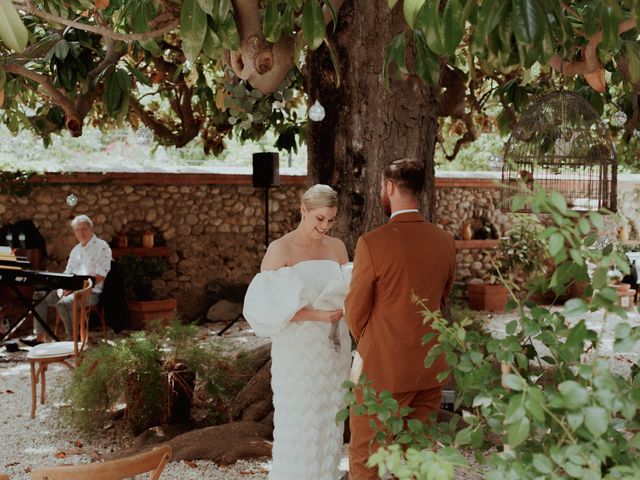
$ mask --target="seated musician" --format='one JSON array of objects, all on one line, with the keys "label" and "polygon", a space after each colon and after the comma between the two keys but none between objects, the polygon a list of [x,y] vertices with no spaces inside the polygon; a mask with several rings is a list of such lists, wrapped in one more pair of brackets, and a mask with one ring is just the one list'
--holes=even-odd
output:
[{"label": "seated musician", "polygon": [[[97,237],[94,233],[92,220],[86,215],[79,215],[72,220],[71,227],[79,243],[71,250],[66,268],[64,273],[70,274],[94,276],[96,279],[88,305],[94,305],[98,303],[104,280],[111,267],[112,252],[107,243]],[[67,334],[71,334],[73,292],[60,290],[56,292],[51,292],[36,308],[39,315],[46,320],[48,307],[54,305],[63,322]],[[41,342],[45,341],[45,335],[43,327],[34,319],[34,327],[37,341]],[[36,292],[34,299],[42,298],[45,292]]]}]

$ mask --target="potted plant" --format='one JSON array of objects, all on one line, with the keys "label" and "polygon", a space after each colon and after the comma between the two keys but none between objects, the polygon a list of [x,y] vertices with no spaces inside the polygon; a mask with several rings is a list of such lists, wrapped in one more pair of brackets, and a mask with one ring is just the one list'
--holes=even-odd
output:
[{"label": "potted plant", "polygon": [[153,281],[162,277],[168,266],[167,260],[162,257],[151,256],[142,258],[132,254],[118,258],[118,264],[122,272],[128,307],[131,317],[132,328],[139,329],[146,328],[151,321],[158,320],[168,323],[176,316],[177,308],[177,300],[173,298],[159,299],[153,285]]},{"label": "potted plant", "polygon": [[536,218],[528,217],[517,222],[500,241],[497,247],[493,262],[494,266],[482,280],[468,282],[467,287],[469,307],[474,310],[503,311],[505,307],[510,294],[517,295],[533,277],[545,274],[548,268],[548,257],[545,243],[539,238],[543,227]]},{"label": "potted plant", "polygon": [[[72,425],[87,433],[97,432],[106,424],[112,421],[116,412],[121,411],[124,404],[124,422],[136,434],[150,427],[167,423],[182,423],[189,420],[195,391],[201,404],[215,410],[226,407],[229,399],[237,393],[247,380],[248,364],[247,355],[227,352],[198,341],[198,328],[192,325],[184,325],[175,319],[168,328],[155,321],[149,331],[135,332],[132,336],[113,345],[102,344],[87,351],[83,362],[74,372],[69,383],[64,388],[63,397],[67,406],[63,412]],[[208,418],[222,418],[223,414],[216,411]]]}]

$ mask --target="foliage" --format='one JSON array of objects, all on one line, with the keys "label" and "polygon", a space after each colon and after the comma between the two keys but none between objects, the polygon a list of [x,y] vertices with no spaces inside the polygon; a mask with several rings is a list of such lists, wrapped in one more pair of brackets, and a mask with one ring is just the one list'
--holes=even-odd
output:
[{"label": "foliage", "polygon": [[[302,104],[304,79],[303,64],[306,51],[327,48],[339,80],[341,67],[331,45],[341,2],[322,0],[268,0],[251,12],[241,0],[189,0],[182,2],[98,2],[51,0],[22,5],[19,18],[8,1],[2,4],[10,24],[0,23],[0,102],[3,107],[0,119],[13,133],[29,128],[50,144],[51,135],[66,129],[77,137],[87,123],[106,129],[129,123],[136,129],[143,123],[153,131],[158,144],[182,147],[198,137],[205,154],[219,154],[225,147],[225,137],[258,138],[271,128],[278,134],[277,146],[292,151],[304,135],[305,121],[295,111]],[[564,85],[587,98],[598,112],[612,115],[609,103],[625,111],[630,120],[622,127],[611,126],[612,134],[620,136],[623,145],[632,139],[639,118],[637,97],[640,75],[640,45],[635,24],[640,13],[639,0],[572,0],[567,2],[526,0],[390,0],[387,7],[404,16],[406,25],[389,43],[381,70],[386,80],[395,76],[440,87],[439,113],[459,128],[457,146],[477,139],[476,125],[505,133],[534,97]],[[260,75],[273,74],[278,81],[267,89],[252,80],[247,70],[254,70]],[[242,26],[255,22],[263,27],[243,35]],[[450,83],[446,72],[455,72],[456,83]],[[244,58],[250,50],[259,54]],[[562,71],[566,78],[553,74]]]},{"label": "foliage", "polygon": [[[616,305],[616,291],[607,284],[607,271],[612,264],[623,270],[627,263],[611,245],[601,249],[593,248],[598,232],[604,228],[603,217],[595,211],[585,218],[568,209],[562,196],[539,191],[525,192],[518,202],[531,202],[535,212],[549,214],[553,222],[539,234],[555,264],[555,271],[548,282],[548,288],[563,289],[575,278],[588,278],[587,263],[596,264],[587,297],[568,300],[563,310],[552,310],[531,304],[518,303],[518,318],[507,324],[504,338],[494,338],[482,330],[469,329],[470,319],[445,321],[438,312],[424,311],[425,321],[435,330],[423,340],[437,336],[439,344],[430,350],[425,360],[426,368],[441,354],[445,355],[457,387],[455,408],[462,412],[463,428],[455,433],[455,425],[426,425],[410,419],[410,409],[400,409],[388,392],[376,393],[363,377],[357,386],[347,381],[347,399],[353,414],[370,414],[376,419],[376,439],[383,447],[369,461],[371,465],[402,478],[430,479],[454,478],[452,467],[460,464],[448,448],[473,447],[478,461],[487,463],[486,479],[563,478],[597,479],[632,478],[640,469],[640,426],[636,413],[640,405],[640,371],[635,363],[626,377],[616,373],[602,356],[604,324],[611,313],[623,318],[615,327],[614,353],[634,351],[640,336],[640,327],[627,324],[625,311]],[[582,316],[590,312],[604,314],[602,325],[595,331]],[[428,465],[423,459],[440,455],[438,473],[425,473]],[[356,404],[354,390],[363,392],[363,404]],[[398,450],[398,444],[408,448],[403,453]]]},{"label": "foliage", "polygon": [[155,298],[152,281],[161,277],[168,267],[168,263],[166,259],[162,257],[140,257],[133,254],[129,254],[118,259],[118,265],[122,273],[126,295],[129,300],[150,300]]},{"label": "foliage", "polygon": [[111,420],[114,412],[123,402],[126,406],[126,422],[134,432],[139,432],[153,425],[163,423],[167,418],[168,375],[185,369],[196,373],[197,385],[200,389],[213,418],[222,418],[227,403],[247,381],[249,374],[246,353],[223,352],[219,347],[204,345],[197,340],[198,328],[192,325],[183,325],[176,319],[169,328],[156,325],[152,332],[136,332],[129,338],[119,341],[114,346],[102,344],[87,351],[82,363],[74,372],[70,381],[64,388],[63,396],[68,406],[64,409],[65,416],[74,426],[87,433],[95,433]]},{"label": "foliage", "polygon": [[35,172],[18,169],[16,170],[4,170],[0,171],[0,194],[15,196],[28,196],[33,189],[33,185],[30,180],[35,174]]},{"label": "foliage", "polygon": [[492,275],[492,281],[499,279],[508,283],[507,287],[519,290],[523,283],[547,272],[547,261],[550,260],[546,250],[546,246],[541,237],[543,227],[536,217],[520,217],[508,232],[505,237],[501,238],[496,251],[495,269]]}]

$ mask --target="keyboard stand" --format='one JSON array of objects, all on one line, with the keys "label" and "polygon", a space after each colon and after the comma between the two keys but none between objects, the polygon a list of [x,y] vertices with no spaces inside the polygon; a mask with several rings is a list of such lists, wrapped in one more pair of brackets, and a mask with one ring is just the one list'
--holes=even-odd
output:
[{"label": "keyboard stand", "polygon": [[52,290],[50,290],[40,299],[36,302],[26,297],[15,284],[11,284],[9,285],[27,311],[25,315],[7,330],[0,338],[0,342],[1,342],[19,328],[26,319],[30,313],[32,314],[34,319],[41,325],[50,337],[56,341],[59,341],[59,339],[47,324],[41,317],[35,309],[36,306],[41,302],[50,294]]}]

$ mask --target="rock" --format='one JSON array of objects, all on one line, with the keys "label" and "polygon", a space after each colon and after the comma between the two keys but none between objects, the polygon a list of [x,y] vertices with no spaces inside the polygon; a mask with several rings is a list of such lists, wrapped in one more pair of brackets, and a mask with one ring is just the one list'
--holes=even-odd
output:
[{"label": "rock", "polygon": [[234,320],[242,314],[243,305],[239,303],[234,303],[223,299],[211,306],[208,311],[206,316],[209,321],[225,321]]}]

